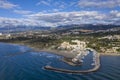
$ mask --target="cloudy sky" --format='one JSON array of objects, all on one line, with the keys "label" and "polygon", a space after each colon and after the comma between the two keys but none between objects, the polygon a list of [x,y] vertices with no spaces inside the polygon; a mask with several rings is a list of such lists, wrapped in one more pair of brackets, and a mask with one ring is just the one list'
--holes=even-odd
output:
[{"label": "cloudy sky", "polygon": [[120,24],[120,0],[0,0],[0,27],[15,26],[49,26],[53,27],[61,25],[74,24],[112,24]]}]

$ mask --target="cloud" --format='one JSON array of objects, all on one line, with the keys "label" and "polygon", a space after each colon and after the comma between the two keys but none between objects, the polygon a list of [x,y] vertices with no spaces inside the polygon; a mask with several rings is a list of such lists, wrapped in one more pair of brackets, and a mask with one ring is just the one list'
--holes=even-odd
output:
[{"label": "cloud", "polygon": [[120,11],[114,10],[110,11],[110,13],[108,19],[109,20],[113,22],[115,23],[113,24],[119,24],[120,26]]},{"label": "cloud", "polygon": [[26,15],[24,14],[29,14],[34,13],[32,11],[24,10],[16,10],[12,11],[18,14],[21,14]]},{"label": "cloud", "polygon": [[88,8],[92,8],[90,7],[95,8],[109,8],[120,7],[120,0],[103,0],[105,1],[99,0],[81,0],[78,2],[78,6],[82,7],[85,8],[83,7]]},{"label": "cloud", "polygon": [[68,7],[68,4],[63,1],[57,1],[56,3],[55,1],[53,5],[57,8],[62,10]]},{"label": "cloud", "polygon": [[120,18],[120,12],[116,10],[113,10],[110,12],[111,16],[115,17]]},{"label": "cloud", "polygon": [[18,5],[11,3],[5,0],[0,0],[0,8],[6,9],[10,9],[18,7]]},{"label": "cloud", "polygon": [[59,12],[55,13],[43,14],[39,13],[37,14],[27,15],[28,17],[29,18],[37,20],[42,20],[46,22],[54,23],[58,23],[59,25],[59,23],[64,24],[65,23],[66,25],[67,21],[69,25],[69,21],[71,23],[76,23],[76,22],[80,23],[85,20],[87,21],[90,20],[94,20],[95,19],[100,20],[104,18],[106,16],[103,14],[101,14],[96,11],[81,11],[79,12]]},{"label": "cloud", "polygon": [[40,21],[29,19],[22,18],[20,19],[10,18],[0,17],[0,27],[11,27],[24,26],[29,26],[27,27],[32,26],[54,26],[50,23],[44,22],[45,21]]},{"label": "cloud", "polygon": [[51,6],[56,8],[57,9],[61,9],[61,10],[66,8],[68,5],[68,4],[63,1],[59,0],[60,1],[47,0],[41,0],[43,1],[39,1],[36,5],[38,6],[39,4],[39,6],[44,5],[50,7],[51,7]]},{"label": "cloud", "polygon": [[36,4],[37,6],[40,5],[45,5],[50,6],[50,3],[47,1],[41,1]]},{"label": "cloud", "polygon": [[41,12],[34,14],[25,15],[25,18],[18,19],[8,18],[0,17],[0,25],[1,27],[12,26],[48,26],[53,27],[63,25],[78,24],[99,24],[97,23],[102,24],[118,24],[118,23],[120,20],[120,12],[118,11],[110,11],[110,12],[106,14],[107,13],[103,13],[96,11],[77,11],[73,12],[64,12],[48,13],[41,13]]},{"label": "cloud", "polygon": [[55,13],[60,11],[58,10],[60,9],[53,9],[52,12],[56,12]]}]

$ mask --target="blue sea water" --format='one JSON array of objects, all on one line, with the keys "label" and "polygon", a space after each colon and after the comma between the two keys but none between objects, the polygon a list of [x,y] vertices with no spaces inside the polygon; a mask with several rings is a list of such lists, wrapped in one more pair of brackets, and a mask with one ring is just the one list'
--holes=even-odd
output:
[{"label": "blue sea water", "polygon": [[120,56],[101,56],[101,65],[100,69],[96,72],[94,72],[86,74],[72,74],[62,73],[46,70],[43,69],[44,66],[49,65],[56,67],[67,69],[76,70],[83,70],[87,69],[92,68],[91,63],[93,62],[91,56],[92,58],[92,54],[89,54],[84,61],[83,66],[79,66],[75,67],[69,65],[61,61],[62,56],[58,56],[51,53],[43,52],[36,52],[29,48],[24,46],[14,45],[10,44],[0,43],[0,80],[120,80]]}]

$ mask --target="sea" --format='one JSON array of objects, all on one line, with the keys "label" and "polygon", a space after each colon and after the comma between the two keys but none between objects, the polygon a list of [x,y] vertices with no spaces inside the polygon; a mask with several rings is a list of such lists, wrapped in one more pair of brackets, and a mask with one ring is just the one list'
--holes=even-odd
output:
[{"label": "sea", "polygon": [[47,70],[44,69],[44,66],[48,65],[59,68],[73,70],[85,70],[90,69],[94,67],[95,66],[90,64],[94,63],[91,52],[83,59],[83,62],[81,66],[71,66],[66,63],[61,61],[61,59],[64,57],[56,55],[52,53],[44,52],[39,52],[32,49],[26,46],[11,44],[4,43],[0,43],[0,80],[120,80],[120,56],[102,56],[100,57],[101,65],[99,70],[95,72],[91,72],[86,74],[80,74],[64,73]]}]

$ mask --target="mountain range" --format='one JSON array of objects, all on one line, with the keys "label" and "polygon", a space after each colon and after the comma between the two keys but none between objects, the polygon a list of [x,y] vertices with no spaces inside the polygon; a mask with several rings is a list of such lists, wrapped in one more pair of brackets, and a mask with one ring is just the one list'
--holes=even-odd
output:
[{"label": "mountain range", "polygon": [[81,24],[79,25],[73,24],[71,25],[66,25],[62,26],[52,27],[38,26],[23,26],[11,27],[13,26],[5,27],[0,27],[0,32],[6,33],[7,32],[14,32],[29,31],[42,30],[46,30],[61,31],[65,31],[63,30],[67,31],[77,29],[89,30],[96,31],[106,30],[111,29],[115,29],[120,28],[120,25],[110,25],[96,24]]}]

